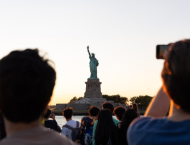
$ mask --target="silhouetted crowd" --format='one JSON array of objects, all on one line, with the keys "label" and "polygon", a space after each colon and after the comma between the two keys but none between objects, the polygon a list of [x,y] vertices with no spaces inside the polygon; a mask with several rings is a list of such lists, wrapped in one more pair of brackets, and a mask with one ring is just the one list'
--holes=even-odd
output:
[{"label": "silhouetted crowd", "polygon": [[[80,144],[84,145],[109,144],[121,144],[125,145],[128,144],[126,138],[127,140],[126,136],[127,130],[130,124],[135,118],[139,117],[138,113],[133,108],[126,111],[124,108],[119,106],[114,109],[113,105],[109,102],[104,102],[102,105],[102,110],[95,106],[91,106],[89,110],[89,115],[83,117],[80,122],[73,120],[72,121],[73,112],[72,108],[67,108],[63,110],[63,115],[65,118],[67,122],[62,128],[61,134],[64,135],[71,140]],[[45,122],[45,127],[60,132],[60,130],[57,130],[57,123],[54,127],[46,126],[46,120]],[[113,113],[113,111],[115,115],[117,119],[116,119],[112,117]],[[53,120],[49,120],[47,121],[51,121]]]},{"label": "silhouetted crowd", "polygon": [[[170,44],[170,50],[164,53],[165,60],[161,74],[162,85],[158,92],[152,100],[147,109],[143,117],[139,113],[137,104],[133,104],[132,108],[127,110],[119,106],[114,108],[112,104],[108,102],[104,102],[101,109],[95,106],[91,106],[89,110],[89,115],[83,117],[80,122],[72,120],[73,112],[72,108],[67,108],[62,111],[63,115],[67,123],[60,128],[55,119],[55,115],[51,113],[51,109],[47,109],[54,89],[56,78],[56,73],[51,61],[39,55],[38,49],[28,49],[21,51],[19,50],[11,52],[0,60],[0,145],[73,145],[77,144],[86,145],[190,145],[190,59],[190,40],[183,40]],[[117,119],[112,116],[115,115]]]}]

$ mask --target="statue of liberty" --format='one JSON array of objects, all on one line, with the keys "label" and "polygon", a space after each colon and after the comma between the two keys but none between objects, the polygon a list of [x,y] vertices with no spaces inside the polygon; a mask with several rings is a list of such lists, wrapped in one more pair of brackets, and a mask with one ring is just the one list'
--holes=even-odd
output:
[{"label": "statue of liberty", "polygon": [[94,53],[90,54],[89,50],[89,46],[87,46],[87,50],[89,54],[90,62],[90,67],[91,75],[89,79],[98,79],[97,76],[97,66],[99,65],[98,61],[95,57],[95,54]]}]

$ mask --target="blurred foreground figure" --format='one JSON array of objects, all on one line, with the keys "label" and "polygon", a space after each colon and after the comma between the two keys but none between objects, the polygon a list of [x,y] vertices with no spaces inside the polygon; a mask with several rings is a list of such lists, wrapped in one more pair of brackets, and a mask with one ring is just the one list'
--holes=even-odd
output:
[{"label": "blurred foreground figure", "polygon": [[5,139],[6,135],[4,123],[3,117],[1,113],[0,114],[0,142],[4,137]]},{"label": "blurred foreground figure", "polygon": [[[190,145],[190,84],[190,40],[183,40],[170,45],[170,50],[166,53],[164,66],[162,72],[162,78],[163,84],[161,88],[157,94],[151,102],[146,112],[144,117],[137,119],[133,122],[128,131],[128,141],[129,145]],[[170,103],[170,114],[166,117],[169,107]]]},{"label": "blurred foreground figure", "polygon": [[50,61],[39,56],[37,48],[36,50],[27,49],[23,51],[13,51],[9,54],[0,60],[0,109],[3,115],[4,119],[7,137],[0,142],[1,145],[50,145],[54,144],[65,145],[71,145],[75,144],[66,138],[53,131],[47,129],[41,125],[42,116],[46,113],[48,104],[51,98],[53,90],[55,84],[56,76],[55,70],[47,63]]}]

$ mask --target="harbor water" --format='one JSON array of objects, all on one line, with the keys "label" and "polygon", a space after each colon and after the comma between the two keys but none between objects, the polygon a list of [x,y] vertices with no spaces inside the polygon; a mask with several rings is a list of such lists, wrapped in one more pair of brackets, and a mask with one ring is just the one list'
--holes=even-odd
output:
[{"label": "harbor water", "polygon": [[[59,126],[62,128],[62,126],[66,124],[66,121],[64,117],[62,116],[60,116],[56,115],[55,118]],[[81,119],[81,118],[85,117],[83,116],[73,116],[72,119],[76,121],[79,121],[80,123]],[[115,116],[112,117],[117,118]]]}]

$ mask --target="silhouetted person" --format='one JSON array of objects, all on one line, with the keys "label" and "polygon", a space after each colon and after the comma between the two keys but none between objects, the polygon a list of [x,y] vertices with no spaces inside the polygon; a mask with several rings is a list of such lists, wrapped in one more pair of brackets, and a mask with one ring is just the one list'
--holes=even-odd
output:
[{"label": "silhouetted person", "polygon": [[101,110],[98,117],[98,121],[95,133],[95,145],[120,145],[117,129],[117,128],[114,123],[112,117],[112,112],[108,110]]},{"label": "silhouetted person", "polygon": [[[111,111],[111,113],[112,113],[114,109],[113,105],[109,102],[104,102],[102,105],[102,109],[105,109]],[[93,128],[93,145],[95,145],[95,132],[98,121],[99,120],[97,120],[94,125]],[[112,117],[112,119],[116,127],[118,126],[116,125],[120,122],[118,120]]]},{"label": "silhouetted person", "polygon": [[119,106],[115,108],[113,112],[118,120],[121,121],[126,110],[121,106]]},{"label": "silhouetted person", "polygon": [[95,122],[98,118],[98,113],[99,115],[100,110],[99,108],[95,106],[91,106],[88,112],[89,114],[88,116],[84,116],[81,120],[81,125],[79,133],[77,137],[77,143],[80,143],[82,145],[92,145],[92,141],[93,127]]},{"label": "silhouetted person", "polygon": [[128,109],[124,114],[121,122],[119,123],[118,124],[118,133],[121,145],[128,145],[127,138],[127,131],[130,124],[134,119],[138,117],[138,116],[137,112],[133,109]]},{"label": "silhouetted person", "polygon": [[56,73],[53,67],[49,64],[49,60],[46,59],[40,56],[38,50],[27,49],[22,51],[13,51],[4,57],[0,61],[0,109],[3,115],[4,119],[7,137],[1,141],[1,145],[50,145],[54,144],[65,145],[71,145],[75,144],[66,138],[53,131],[47,129],[41,125],[42,117],[47,111],[47,107],[51,99],[52,93],[54,88],[56,77]]},{"label": "silhouetted person", "polygon": [[62,113],[63,113],[63,115],[67,122],[65,125],[63,125],[61,133],[70,139],[70,140],[75,141],[76,141],[76,138],[80,128],[81,124],[80,122],[73,120],[72,119],[73,113],[73,109],[71,108],[68,108],[64,109]]},{"label": "silhouetted person", "polygon": [[[44,116],[45,121],[44,122],[44,126],[49,129],[52,130],[59,132],[61,132],[61,130],[57,123],[55,119],[55,115],[53,114],[51,114],[51,110],[49,108]],[[49,118],[52,118],[52,120],[49,120]]]},{"label": "silhouetted person", "polygon": [[[164,53],[165,62],[163,68],[161,77],[163,83],[161,88],[158,92],[156,96],[154,97],[149,105],[148,109],[146,110],[145,117],[140,118],[135,120],[129,128],[128,131],[128,143],[131,145],[189,145],[190,143],[190,92],[190,40],[182,40],[170,45],[169,51]],[[167,112],[170,104],[170,114],[166,117]]]}]

